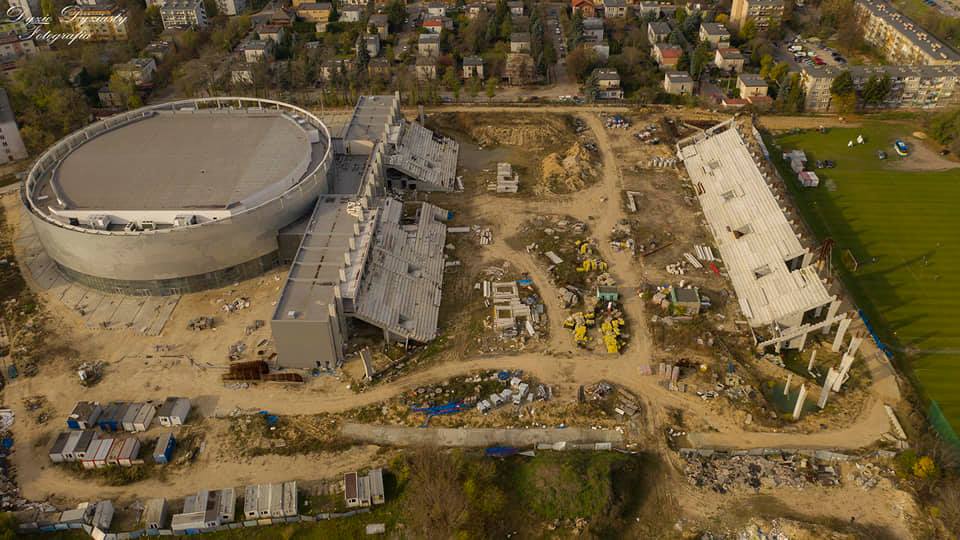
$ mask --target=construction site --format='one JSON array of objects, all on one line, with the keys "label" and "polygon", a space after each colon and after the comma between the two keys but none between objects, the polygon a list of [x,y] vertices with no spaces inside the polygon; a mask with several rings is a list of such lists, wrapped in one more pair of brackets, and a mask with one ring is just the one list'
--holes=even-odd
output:
[{"label": "construction site", "polygon": [[[118,531],[133,531],[143,512],[142,493],[174,500],[229,488],[294,481],[316,502],[344,488],[353,493],[336,479],[363,469],[388,466],[412,447],[459,447],[507,460],[571,452],[657,455],[656,485],[640,513],[677,508],[653,521],[686,532],[745,528],[750,519],[780,519],[801,531],[841,522],[852,535],[880,529],[894,538],[910,538],[925,513],[897,483],[895,457],[916,442],[894,369],[872,342],[842,289],[829,275],[830,246],[815,245],[794,214],[751,118],[688,120],[661,109],[604,110],[573,107],[452,107],[402,112],[398,95],[362,97],[351,111],[308,111],[253,98],[216,98],[137,112],[58,143],[40,158],[19,193],[4,195],[3,262],[24,281],[4,297],[6,433],[20,451],[5,454],[15,475],[2,501],[39,529],[53,522],[53,513],[86,501],[113,500]],[[290,138],[290,155],[268,167],[256,154],[234,172],[186,163],[178,174],[233,182],[238,173],[253,175],[220,191],[199,190],[209,201],[192,205],[181,185],[132,210],[116,190],[77,188],[112,177],[83,178],[83,160],[105,159],[113,146],[92,146],[101,138],[159,119],[175,140],[180,122],[260,122]],[[163,466],[130,455],[129,466],[77,467],[46,458],[77,402],[163,403],[168,396],[188,397],[193,407],[184,425],[171,428],[179,443]],[[148,424],[135,434],[151,449],[169,427]],[[375,511],[348,518],[371,524],[384,519]],[[586,525],[569,518],[549,526],[579,530]],[[223,530],[229,522],[213,519],[196,530]],[[238,235],[245,252],[216,243]],[[227,151],[227,140],[203,152]],[[193,265],[178,269],[176,256]],[[139,267],[119,264],[133,256]]]}]

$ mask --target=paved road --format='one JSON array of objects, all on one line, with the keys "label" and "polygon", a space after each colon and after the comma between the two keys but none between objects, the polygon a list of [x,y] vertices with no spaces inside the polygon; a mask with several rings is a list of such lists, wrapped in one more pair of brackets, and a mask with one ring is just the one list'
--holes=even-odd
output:
[{"label": "paved road", "polygon": [[380,445],[406,446],[484,447],[497,445],[518,446],[528,446],[540,443],[575,442],[603,442],[620,443],[623,439],[622,433],[612,430],[596,430],[585,428],[517,429],[477,428],[419,428],[349,423],[343,426],[341,433],[347,437]]}]

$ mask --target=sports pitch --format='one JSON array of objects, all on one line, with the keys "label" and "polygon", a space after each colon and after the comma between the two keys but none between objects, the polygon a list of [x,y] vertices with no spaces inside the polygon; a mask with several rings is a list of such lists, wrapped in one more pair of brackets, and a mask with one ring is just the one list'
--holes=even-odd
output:
[{"label": "sports pitch", "polygon": [[[829,130],[827,134],[811,131],[777,137],[780,149],[770,149],[799,204],[802,213],[820,240],[829,237],[834,239],[833,265],[840,268],[844,281],[880,335],[909,364],[924,394],[938,403],[956,431],[960,433],[960,168],[936,171],[918,170],[921,158],[916,154],[901,159],[892,146],[897,138],[913,143],[908,137],[915,128],[896,123],[868,122],[860,128]],[[835,160],[836,168],[815,170],[821,180],[818,188],[802,188],[781,158],[781,150],[804,149],[811,170],[816,160]],[[932,162],[940,161],[934,152],[923,152],[927,170]],[[866,143],[849,148],[847,143],[862,134]],[[846,250],[860,266],[854,272]],[[887,160],[878,159],[878,149],[887,153]]]}]

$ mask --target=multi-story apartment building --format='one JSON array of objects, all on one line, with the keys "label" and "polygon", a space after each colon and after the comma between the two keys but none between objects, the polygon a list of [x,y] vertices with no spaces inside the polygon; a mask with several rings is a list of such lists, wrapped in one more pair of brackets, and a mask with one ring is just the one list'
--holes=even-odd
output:
[{"label": "multi-story apartment building", "polygon": [[0,71],[8,71],[16,68],[17,63],[20,59],[32,56],[36,54],[37,48],[33,38],[23,36],[16,31],[12,31],[0,36]]},{"label": "multi-story apartment building", "polygon": [[43,16],[40,4],[40,0],[9,0],[9,6],[11,10],[8,14],[11,18],[16,19],[17,15],[21,15],[23,17],[19,20],[33,19]]},{"label": "multi-story apartment building", "polygon": [[5,163],[26,158],[28,154],[19,132],[12,109],[9,102],[6,91],[0,88],[0,163]]},{"label": "multi-story apartment building", "polygon": [[205,8],[202,0],[167,0],[160,9],[164,29],[185,28],[205,28],[207,25],[207,17]]},{"label": "multi-story apartment building", "polygon": [[916,23],[897,11],[889,4],[882,0],[856,0],[856,10],[862,27],[864,39],[883,53],[891,63],[914,65],[949,65],[960,64],[960,53],[928,33]]},{"label": "multi-story apartment building", "polygon": [[[960,105],[960,66],[888,66],[852,66],[848,68],[858,91],[874,75],[880,76],[887,75],[891,78],[891,89],[883,102],[876,106],[882,108],[910,108],[939,109]],[[845,70],[832,66],[814,67],[804,67],[802,77],[805,93],[805,109],[809,112],[826,112],[831,110],[832,103],[831,86],[834,79]]]},{"label": "multi-story apartment building", "polygon": [[126,11],[111,3],[104,3],[100,4],[92,4],[77,5],[69,17],[61,18],[61,23],[75,33],[86,33],[89,41],[122,41],[127,39],[127,25],[128,19]]},{"label": "multi-story apartment building", "polygon": [[732,28],[737,29],[741,28],[748,19],[752,19],[759,29],[764,29],[774,26],[779,25],[784,12],[785,0],[733,0],[731,9],[730,24]]},{"label": "multi-story apartment building", "polygon": [[220,13],[225,15],[232,16],[242,13],[247,7],[247,0],[217,0],[216,3]]}]

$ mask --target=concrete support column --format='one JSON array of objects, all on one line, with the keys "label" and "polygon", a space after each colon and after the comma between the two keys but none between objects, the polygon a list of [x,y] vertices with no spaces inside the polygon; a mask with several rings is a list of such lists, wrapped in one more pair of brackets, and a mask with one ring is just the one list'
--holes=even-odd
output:
[{"label": "concrete support column", "polygon": [[863,338],[858,336],[853,336],[851,339],[850,344],[847,351],[849,355],[854,355],[863,341]]},{"label": "concrete support column", "polygon": [[831,350],[834,352],[839,352],[846,332],[851,323],[851,319],[847,318],[840,321],[835,339],[834,339]]},{"label": "concrete support column", "polygon": [[[834,299],[831,303],[827,315],[827,320],[831,320],[835,317],[840,306],[840,300]],[[832,323],[831,323],[824,326],[822,332],[823,335],[829,334],[832,328]]]}]

